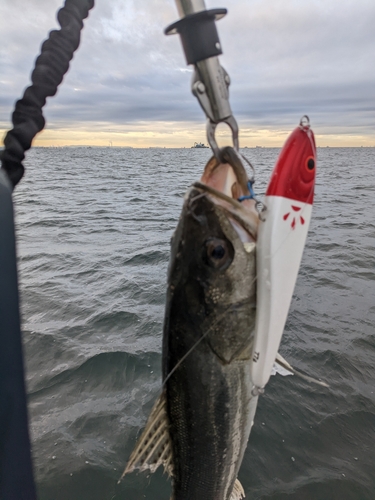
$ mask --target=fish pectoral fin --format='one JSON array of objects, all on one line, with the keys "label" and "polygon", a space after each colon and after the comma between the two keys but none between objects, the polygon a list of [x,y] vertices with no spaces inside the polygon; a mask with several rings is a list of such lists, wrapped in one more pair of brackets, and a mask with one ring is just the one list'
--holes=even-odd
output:
[{"label": "fish pectoral fin", "polygon": [[233,489],[232,494],[231,492],[230,500],[242,500],[244,497],[245,499],[245,493],[243,487],[238,479],[236,479]]},{"label": "fish pectoral fin", "polygon": [[169,425],[166,408],[166,398],[163,392],[155,403],[148,420],[145,429],[137,442],[124,471],[119,481],[120,482],[125,475],[132,472],[136,469],[142,471],[149,470],[153,473],[161,464],[169,476],[173,476],[172,446],[169,431]]},{"label": "fish pectoral fin", "polygon": [[282,367],[285,370],[291,374],[292,374],[306,381],[328,388],[329,386],[326,382],[320,381],[314,378],[304,374],[296,370],[278,353],[277,353],[275,361],[275,363]]}]

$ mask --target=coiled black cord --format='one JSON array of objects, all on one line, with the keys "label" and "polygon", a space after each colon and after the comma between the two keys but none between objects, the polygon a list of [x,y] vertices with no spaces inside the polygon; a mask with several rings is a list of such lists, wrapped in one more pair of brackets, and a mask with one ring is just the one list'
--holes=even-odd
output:
[{"label": "coiled black cord", "polygon": [[55,95],[58,87],[69,68],[69,63],[80,42],[80,33],[83,27],[83,20],[88,16],[89,10],[94,7],[94,0],[66,0],[64,7],[59,10],[57,18],[62,29],[51,31],[48,39],[42,44],[41,53],[37,59],[31,77],[32,85],[26,89],[21,100],[17,101],[12,117],[13,129],[8,132],[4,140],[5,148],[1,156],[2,168],[6,171],[14,188],[24,175],[24,167],[22,163],[25,157],[25,151],[30,149],[33,138],[45,127],[45,120],[43,116],[42,109],[46,102],[47,97]]}]

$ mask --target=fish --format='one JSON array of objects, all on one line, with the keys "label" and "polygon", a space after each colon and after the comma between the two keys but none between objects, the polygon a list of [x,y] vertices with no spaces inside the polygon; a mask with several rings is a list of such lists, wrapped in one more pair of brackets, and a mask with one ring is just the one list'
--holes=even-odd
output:
[{"label": "fish", "polygon": [[155,471],[161,464],[172,479],[172,500],[239,500],[244,497],[244,490],[237,478],[256,412],[258,396],[252,394],[253,384],[250,377],[250,368],[256,316],[256,272],[255,251],[259,216],[249,190],[249,179],[240,157],[232,147],[221,149],[221,163],[214,157],[209,160],[200,181],[193,184],[186,194],[180,218],[172,239],[163,334],[162,361],[163,389],[153,408],[145,428],[130,457],[122,477],[137,469]]}]

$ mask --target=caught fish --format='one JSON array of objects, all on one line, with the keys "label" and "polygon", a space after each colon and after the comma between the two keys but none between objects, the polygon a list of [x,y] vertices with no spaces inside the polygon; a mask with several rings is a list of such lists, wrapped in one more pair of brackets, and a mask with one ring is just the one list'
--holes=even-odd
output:
[{"label": "caught fish", "polygon": [[259,219],[254,200],[250,198],[248,177],[242,163],[233,148],[224,148],[221,152],[222,164],[213,157],[208,163],[200,182],[194,184],[187,193],[178,225],[172,240],[163,339],[162,371],[163,375],[163,390],[152,411],[144,431],[134,449],[123,475],[138,469],[155,471],[161,464],[172,478],[172,499],[236,500],[244,497],[244,491],[237,478],[251,429],[258,398],[251,393],[253,385],[250,376],[250,367],[255,324],[256,300],[256,278],[255,247]]}]

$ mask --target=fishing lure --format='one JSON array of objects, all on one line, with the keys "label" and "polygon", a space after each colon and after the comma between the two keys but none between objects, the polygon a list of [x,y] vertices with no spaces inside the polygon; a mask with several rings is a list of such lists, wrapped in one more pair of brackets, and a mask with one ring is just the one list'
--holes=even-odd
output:
[{"label": "fishing lure", "polygon": [[314,135],[311,129],[308,117],[304,115],[299,125],[288,138],[275,165],[266,193],[264,204],[266,208],[259,226],[257,248],[257,308],[255,334],[251,370],[251,375],[256,391],[262,389],[268,382],[281,340],[285,325],[303,253],[312,211],[316,166],[316,149]]}]

